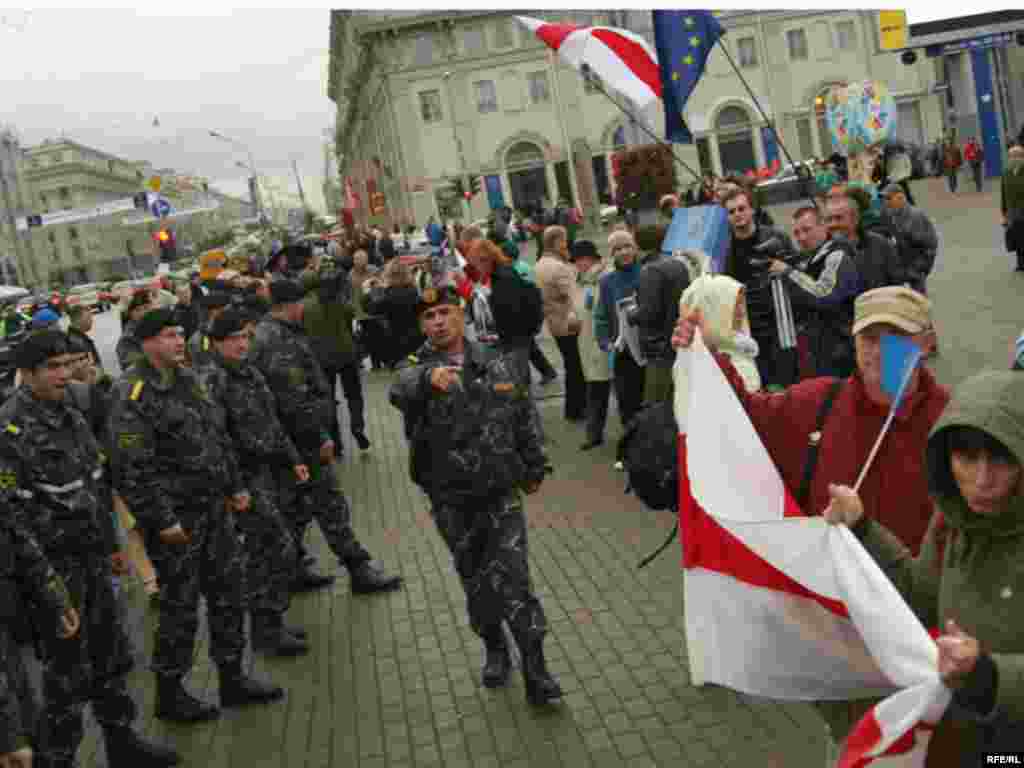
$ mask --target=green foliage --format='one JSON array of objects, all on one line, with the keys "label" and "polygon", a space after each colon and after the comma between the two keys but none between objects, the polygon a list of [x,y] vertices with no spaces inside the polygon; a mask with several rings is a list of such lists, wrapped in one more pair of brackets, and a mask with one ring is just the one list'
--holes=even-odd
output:
[{"label": "green foliage", "polygon": [[197,243],[196,248],[196,253],[201,253],[216,248],[224,247],[230,244],[233,239],[233,233],[229,230],[213,233]]}]

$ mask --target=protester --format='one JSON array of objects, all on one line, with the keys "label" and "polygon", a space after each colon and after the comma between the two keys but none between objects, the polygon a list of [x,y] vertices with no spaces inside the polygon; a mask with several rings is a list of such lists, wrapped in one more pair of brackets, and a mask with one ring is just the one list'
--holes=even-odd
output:
[{"label": "protester", "polygon": [[490,688],[506,685],[512,665],[503,625],[506,621],[520,651],[527,701],[537,706],[560,700],[563,691],[547,669],[543,646],[548,625],[539,599],[531,589],[527,551],[527,522],[521,493],[536,494],[544,478],[546,462],[532,402],[518,385],[518,375],[492,347],[465,341],[464,316],[457,292],[448,286],[426,288],[418,307],[427,342],[397,375],[390,392],[390,402],[402,412],[409,441],[411,477],[429,496],[432,516],[451,553],[466,594],[470,625],[484,642],[486,657],[481,674],[483,685]]},{"label": "protester", "polygon": [[902,273],[898,279],[920,293],[926,294],[926,280],[934,266],[938,244],[938,236],[934,224],[924,211],[909,204],[903,189],[899,184],[890,184],[882,190],[882,196],[885,200],[883,222],[891,235],[895,238],[899,269]]},{"label": "protester", "polygon": [[826,208],[826,222],[830,236],[834,239],[844,239],[853,245],[853,254],[863,291],[902,283],[895,248],[891,240],[877,232],[868,231],[862,226],[860,205],[848,193],[830,194]]},{"label": "protester", "polygon": [[861,496],[846,484],[829,484],[831,501],[823,514],[829,522],[849,526],[927,628],[939,627],[944,633],[938,640],[938,673],[953,692],[953,702],[928,745],[928,766],[965,768],[984,764],[983,754],[1019,749],[1024,728],[1024,681],[1020,673],[1024,659],[1024,574],[1020,567],[1024,550],[1024,378],[1010,372],[986,372],[972,377],[958,385],[946,410],[931,431],[925,454],[928,485],[936,505],[919,555],[915,559],[904,543],[873,515],[867,512]]},{"label": "protester", "polygon": [[417,293],[410,271],[398,258],[390,260],[383,272],[382,281],[379,287],[373,288],[367,298],[366,307],[368,314],[381,316],[385,319],[388,329],[388,341],[383,351],[385,365],[393,367],[422,344],[422,336],[417,323],[415,312]]},{"label": "protester", "polygon": [[[481,257],[494,261],[490,305],[498,338],[498,348],[512,359],[519,378],[519,383],[527,392],[531,391],[532,376],[530,366],[532,348],[544,322],[543,299],[537,286],[528,281],[515,269],[513,255],[485,239],[475,246]],[[517,249],[510,252],[517,254]]]},{"label": "protester", "polygon": [[967,142],[963,151],[963,158],[971,167],[973,177],[977,192],[982,192],[983,188],[983,173],[984,151],[976,137],[971,137]]},{"label": "protester", "polygon": [[145,289],[134,293],[126,303],[126,307],[123,314],[122,332],[115,347],[115,352],[119,367],[122,373],[130,368],[139,359],[144,355],[141,342],[135,335],[135,329],[138,323],[147,312],[155,308],[151,293]]},{"label": "protester", "polygon": [[961,150],[954,140],[951,138],[945,142],[943,149],[943,166],[950,192],[955,194],[957,192],[959,171],[963,163],[963,158]]},{"label": "protester", "polygon": [[537,285],[543,297],[544,315],[550,333],[554,337],[562,358],[565,378],[564,418],[569,421],[580,421],[585,417],[586,395],[578,341],[580,322],[572,308],[573,287],[576,281],[576,270],[568,262],[570,242],[564,226],[555,225],[547,228],[544,233],[544,252],[535,269]]},{"label": "protester", "polygon": [[1016,254],[1016,272],[1024,272],[1024,146],[1016,145],[1009,149],[1007,166],[1001,181],[1001,201],[1002,223],[1005,229],[1006,250]]},{"label": "protester", "polygon": [[69,337],[77,339],[87,347],[98,373],[102,373],[104,369],[98,349],[90,335],[95,323],[95,319],[91,309],[80,304],[70,307],[69,314],[70,324],[68,330]]},{"label": "protester", "polygon": [[580,448],[585,452],[603,444],[611,387],[611,376],[608,354],[601,349],[595,336],[594,317],[598,301],[599,280],[608,270],[608,266],[602,259],[595,244],[589,240],[577,240],[570,250],[570,258],[577,271],[578,276],[573,295],[573,311],[581,323],[578,340],[582,368],[586,390],[586,418],[587,438]]}]

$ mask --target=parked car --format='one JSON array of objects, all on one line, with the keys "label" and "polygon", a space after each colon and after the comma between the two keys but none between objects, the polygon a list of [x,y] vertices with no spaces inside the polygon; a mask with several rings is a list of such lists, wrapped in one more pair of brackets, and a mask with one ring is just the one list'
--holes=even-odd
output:
[{"label": "parked car", "polygon": [[803,161],[795,163],[787,163],[772,177],[758,183],[756,189],[760,198],[760,205],[767,205],[797,202],[813,194],[813,188],[815,167],[813,162],[807,161]]},{"label": "parked car", "polygon": [[97,283],[89,283],[72,287],[67,292],[65,298],[67,308],[79,305],[83,305],[89,308],[94,312],[100,312],[105,311],[108,307],[101,301],[100,294],[101,284]]}]

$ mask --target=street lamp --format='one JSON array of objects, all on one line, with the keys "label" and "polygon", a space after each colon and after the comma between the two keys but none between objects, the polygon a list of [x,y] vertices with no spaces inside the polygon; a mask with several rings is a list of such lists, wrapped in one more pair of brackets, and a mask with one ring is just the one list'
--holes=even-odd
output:
[{"label": "street lamp", "polygon": [[[445,83],[446,93],[448,99],[450,116],[452,127],[453,145],[457,158],[460,173],[459,175],[463,182],[463,189],[467,188],[464,170],[465,163],[457,135],[457,129],[455,117],[455,106],[451,91],[450,79],[453,73],[450,71],[445,71],[442,76]],[[471,210],[467,199],[465,202],[467,209],[467,220],[470,218]]]},{"label": "street lamp", "polygon": [[249,171],[250,175],[250,198],[256,214],[258,218],[262,218],[261,204],[260,197],[258,193],[258,176],[252,151],[249,146],[242,142],[211,129],[208,129],[208,134],[212,137],[234,145],[243,149],[247,152],[249,159],[249,166],[245,166],[240,161],[235,164]]}]

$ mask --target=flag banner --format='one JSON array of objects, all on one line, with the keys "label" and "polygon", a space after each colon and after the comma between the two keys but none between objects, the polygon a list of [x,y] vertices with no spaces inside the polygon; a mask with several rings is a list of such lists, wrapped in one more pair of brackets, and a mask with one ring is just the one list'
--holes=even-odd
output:
[{"label": "flag banner", "polygon": [[884,332],[881,336],[882,368],[882,377],[881,384],[882,390],[892,398],[895,409],[899,406],[905,388],[910,379],[912,373],[922,356],[922,349],[908,337]]},{"label": "flag banner", "polygon": [[698,333],[690,350],[680,350],[674,372],[676,383],[676,416],[680,432],[680,532],[683,549],[686,635],[693,683],[723,685],[748,694],[783,700],[843,700],[890,696],[866,715],[848,738],[840,766],[923,766],[929,738],[952,696],[937,672],[938,646],[848,527],[828,525],[823,517],[806,517],[790,494],[729,383]]},{"label": "flag banner", "polygon": [[687,144],[693,143],[693,137],[683,119],[683,111],[689,98],[705,71],[707,60],[715,44],[725,32],[711,11],[702,10],[682,11],[654,10],[652,14],[660,81],[664,102],[666,124],[665,137],[671,141]]}]

